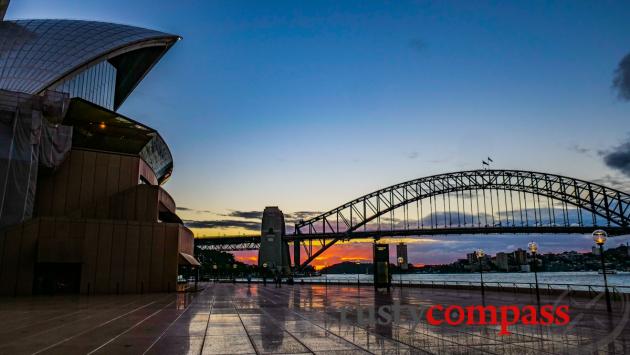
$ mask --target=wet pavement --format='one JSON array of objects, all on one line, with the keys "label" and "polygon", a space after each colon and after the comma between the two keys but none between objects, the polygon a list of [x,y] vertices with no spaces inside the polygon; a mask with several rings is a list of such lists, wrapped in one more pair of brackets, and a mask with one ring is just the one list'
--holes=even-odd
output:
[{"label": "wet pavement", "polygon": [[[394,305],[409,305],[416,309],[425,309],[433,304],[452,305],[478,305],[482,303],[480,292],[473,290],[395,288],[390,293],[376,292],[371,287],[310,285],[298,285],[276,288],[272,285],[220,284],[203,284],[205,290],[194,294],[159,294],[79,297],[66,296],[0,299],[0,354],[127,354],[370,354],[495,354],[584,353],[617,354],[630,353],[629,306],[622,300],[616,300],[613,318],[608,317],[601,299],[597,302],[566,296],[543,296],[542,303],[570,304],[571,323],[566,326],[515,325],[510,327],[512,335],[498,335],[500,326],[446,325],[436,326],[427,324],[426,317],[415,318],[404,308],[391,322],[383,316],[370,323],[369,313]],[[488,306],[536,304],[535,295],[487,291],[485,301]]]}]

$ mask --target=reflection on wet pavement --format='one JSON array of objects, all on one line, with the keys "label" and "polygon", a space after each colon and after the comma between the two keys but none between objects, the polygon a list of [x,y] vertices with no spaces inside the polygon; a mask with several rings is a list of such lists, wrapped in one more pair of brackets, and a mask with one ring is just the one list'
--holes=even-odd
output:
[{"label": "reflection on wet pavement", "polygon": [[[209,284],[198,294],[165,294],[81,297],[77,296],[0,299],[0,354],[44,353],[55,354],[81,354],[90,353],[113,354],[351,354],[423,354],[484,353],[499,354],[580,353],[621,354],[630,352],[629,328],[626,324],[629,309],[625,303],[617,300],[614,318],[610,321],[600,304],[594,306],[586,299],[577,300],[566,297],[560,303],[570,304],[572,321],[567,327],[514,325],[510,336],[499,336],[498,326],[431,326],[423,316],[418,324],[411,313],[402,311],[390,321],[364,322],[372,314],[378,316],[383,307],[401,305],[423,310],[434,304],[481,305],[480,294],[473,290],[395,289],[390,292],[375,292],[371,287],[310,285],[299,285],[277,288],[255,284]],[[532,295],[488,292],[486,302],[497,306],[508,304],[524,305],[536,302]],[[547,303],[557,300],[555,296],[542,299]]]}]

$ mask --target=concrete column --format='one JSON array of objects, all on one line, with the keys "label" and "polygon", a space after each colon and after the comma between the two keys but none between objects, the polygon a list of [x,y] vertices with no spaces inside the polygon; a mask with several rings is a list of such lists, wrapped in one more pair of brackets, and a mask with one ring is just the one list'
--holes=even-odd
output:
[{"label": "concrete column", "polygon": [[407,245],[402,242],[396,245],[397,253],[397,265],[404,271],[408,270],[408,265],[409,261],[408,258]]},{"label": "concrete column", "polygon": [[294,268],[299,268],[301,263],[300,258],[300,242],[296,240],[295,242],[294,240]]},{"label": "concrete column", "polygon": [[288,247],[288,243],[283,239],[286,234],[284,217],[282,211],[277,207],[266,207],[263,212],[261,232],[261,242],[259,252],[258,264],[261,268],[266,262],[267,266],[267,270],[274,271],[279,271],[286,274],[290,273],[290,255]]},{"label": "concrete column", "polygon": [[374,277],[374,285],[376,289],[385,288],[389,288],[390,283],[389,266],[389,245],[387,244],[373,243],[373,255]]}]

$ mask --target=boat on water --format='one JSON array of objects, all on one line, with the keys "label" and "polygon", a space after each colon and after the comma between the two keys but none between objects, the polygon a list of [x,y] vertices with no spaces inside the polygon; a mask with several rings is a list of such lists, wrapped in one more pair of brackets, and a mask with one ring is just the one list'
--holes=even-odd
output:
[{"label": "boat on water", "polygon": [[[607,274],[605,275],[612,275],[617,274],[617,271],[613,269],[609,270],[608,268],[605,273]],[[603,272],[600,268],[598,271],[598,274],[603,274]]]}]

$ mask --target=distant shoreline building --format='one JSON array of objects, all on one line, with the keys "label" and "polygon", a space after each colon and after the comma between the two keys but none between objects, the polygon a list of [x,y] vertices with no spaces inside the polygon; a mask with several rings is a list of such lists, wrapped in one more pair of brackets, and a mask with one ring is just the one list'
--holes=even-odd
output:
[{"label": "distant shoreline building", "polygon": [[514,254],[514,258],[517,265],[526,265],[528,264],[527,255],[527,251],[524,250],[520,248],[517,249],[517,250],[513,252]]},{"label": "distant shoreline building", "polygon": [[161,187],[173,171],[173,159],[168,146],[157,131],[116,111],[149,71],[180,38],[175,35],[124,25],[90,21],[66,20],[5,20],[0,19],[0,169],[3,173],[0,179],[0,296],[58,293],[134,293],[176,291],[179,277],[199,265],[193,254],[193,235],[177,215],[174,199]]},{"label": "distant shoreline building", "polygon": [[467,253],[466,255],[466,259],[470,265],[471,265],[477,262],[477,257],[475,253],[474,252],[472,253]]},{"label": "distant shoreline building", "polygon": [[504,252],[500,252],[496,254],[496,258],[495,263],[498,268],[504,271],[509,271],[509,261],[508,254]]}]

